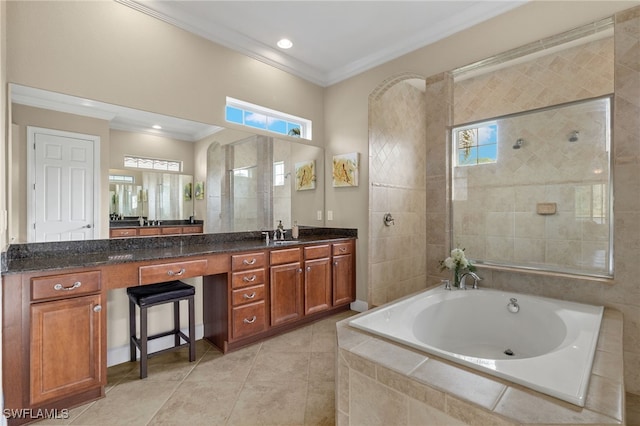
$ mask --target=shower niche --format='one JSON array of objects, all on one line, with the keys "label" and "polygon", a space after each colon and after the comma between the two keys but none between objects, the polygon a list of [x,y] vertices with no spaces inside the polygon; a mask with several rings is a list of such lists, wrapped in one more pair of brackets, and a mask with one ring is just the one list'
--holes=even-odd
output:
[{"label": "shower niche", "polygon": [[[504,266],[603,277],[612,277],[612,246],[611,115],[611,96],[606,96],[548,107],[457,126],[452,129],[452,245],[466,249],[467,255],[480,265]],[[554,209],[540,209],[540,206],[554,206]]]}]

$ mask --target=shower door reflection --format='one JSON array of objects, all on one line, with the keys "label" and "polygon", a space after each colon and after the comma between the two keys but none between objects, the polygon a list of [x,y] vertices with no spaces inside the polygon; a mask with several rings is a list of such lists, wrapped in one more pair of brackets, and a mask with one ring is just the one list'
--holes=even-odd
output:
[{"label": "shower door reflection", "polygon": [[230,171],[229,181],[230,181],[232,190],[230,191],[232,211],[231,217],[233,221],[233,230],[252,230],[259,229],[258,216],[257,166],[251,166],[235,169]]}]

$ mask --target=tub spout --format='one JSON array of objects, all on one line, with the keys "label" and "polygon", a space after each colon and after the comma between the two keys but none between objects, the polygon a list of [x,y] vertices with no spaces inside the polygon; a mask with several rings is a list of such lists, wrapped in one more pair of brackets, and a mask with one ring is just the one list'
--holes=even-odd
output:
[{"label": "tub spout", "polygon": [[483,280],[478,275],[473,272],[466,272],[461,276],[460,283],[460,287],[458,287],[462,290],[467,290],[466,281],[467,276],[469,276],[474,280],[472,288],[474,289],[478,289],[478,281],[479,281]]}]

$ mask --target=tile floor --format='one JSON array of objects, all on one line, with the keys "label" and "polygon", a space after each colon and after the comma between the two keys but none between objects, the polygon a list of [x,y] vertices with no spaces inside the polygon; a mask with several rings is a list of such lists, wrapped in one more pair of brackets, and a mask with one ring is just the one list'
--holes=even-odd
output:
[{"label": "tile floor", "polygon": [[[345,312],[225,355],[204,341],[197,341],[197,361],[189,364],[187,351],[166,353],[150,360],[147,380],[139,380],[138,363],[125,363],[108,368],[107,397],[71,410],[69,419],[37,422],[38,425],[163,425],[334,425],[334,383],[335,323],[357,312]],[[640,395],[627,394],[627,426],[640,426]]]}]

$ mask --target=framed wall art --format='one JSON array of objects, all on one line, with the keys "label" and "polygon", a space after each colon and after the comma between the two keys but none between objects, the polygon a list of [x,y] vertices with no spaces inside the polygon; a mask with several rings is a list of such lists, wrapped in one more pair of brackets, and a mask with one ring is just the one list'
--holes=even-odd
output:
[{"label": "framed wall art", "polygon": [[358,186],[358,152],[346,154],[336,155],[333,158],[333,169],[332,173],[333,187],[354,187]]}]

